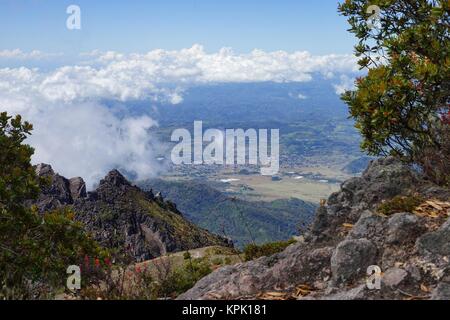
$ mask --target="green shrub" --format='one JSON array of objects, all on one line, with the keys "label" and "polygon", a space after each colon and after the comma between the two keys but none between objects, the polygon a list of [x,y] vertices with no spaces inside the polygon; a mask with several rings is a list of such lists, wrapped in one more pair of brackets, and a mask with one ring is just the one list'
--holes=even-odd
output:
[{"label": "green shrub", "polygon": [[425,201],[425,199],[418,195],[411,196],[397,196],[391,199],[380,204],[377,211],[385,215],[391,215],[396,213],[405,212],[412,212],[417,207]]},{"label": "green shrub", "polygon": [[199,280],[212,272],[209,261],[203,257],[199,259],[192,259],[185,261],[184,265],[170,272],[168,276],[164,279],[160,279],[156,289],[156,295],[161,298],[169,297],[174,298],[192,288]]},{"label": "green shrub", "polygon": [[186,260],[187,260],[191,259],[191,255],[189,251],[187,251],[183,254],[183,258]]},{"label": "green shrub", "polygon": [[223,264],[223,260],[221,258],[217,257],[215,258],[213,258],[211,262],[215,265],[221,265]]},{"label": "green shrub", "polygon": [[270,256],[280,252],[290,245],[296,242],[294,239],[289,239],[291,240],[268,243],[262,245],[248,244],[244,249],[245,260],[248,261],[256,259],[263,256]]}]

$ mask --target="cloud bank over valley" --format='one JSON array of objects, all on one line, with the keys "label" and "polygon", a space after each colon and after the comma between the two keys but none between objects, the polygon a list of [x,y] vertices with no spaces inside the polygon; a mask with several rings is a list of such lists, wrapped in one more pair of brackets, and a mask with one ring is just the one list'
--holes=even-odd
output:
[{"label": "cloud bank over valley", "polygon": [[[255,50],[245,54],[238,54],[228,47],[213,53],[207,53],[201,45],[195,45],[190,48],[175,51],[155,50],[145,53],[94,52],[81,54],[69,65],[61,54],[46,53],[36,50],[28,52],[17,49],[0,51],[0,62],[2,66],[9,63],[20,67],[0,67],[0,109],[13,114],[20,114],[34,125],[35,130],[29,142],[36,150],[33,163],[45,162],[51,163],[57,171],[66,176],[83,176],[90,187],[110,169],[117,167],[134,174],[139,180],[152,177],[162,170],[154,159],[160,145],[148,131],[157,124],[152,118],[152,107],[154,103],[175,105],[183,102],[183,94],[188,88],[208,84],[221,83],[284,82],[309,82],[318,74],[325,78],[335,80],[335,88],[337,93],[350,86],[353,78],[359,72],[354,55],[339,55],[333,54],[316,56],[304,51],[290,53],[283,51],[266,52],[261,50]],[[134,115],[110,106],[104,101],[113,101],[126,108],[135,101],[148,101],[148,114]],[[36,61],[53,59],[56,64],[61,57],[65,64],[51,68],[39,68],[35,66]],[[306,99],[308,93],[297,96],[299,100]]]}]

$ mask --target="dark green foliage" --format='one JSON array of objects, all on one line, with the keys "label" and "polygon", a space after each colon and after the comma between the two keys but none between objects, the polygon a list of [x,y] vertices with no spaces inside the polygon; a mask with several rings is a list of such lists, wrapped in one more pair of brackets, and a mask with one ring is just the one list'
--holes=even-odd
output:
[{"label": "dark green foliage", "polygon": [[[341,97],[349,106],[351,115],[356,121],[356,125],[363,137],[362,147],[372,155],[382,155],[391,154],[407,161],[419,164],[428,177],[440,185],[450,182],[450,131],[449,127],[450,79],[449,2],[445,0],[428,1],[424,0],[347,0],[339,6],[339,11],[349,19],[350,31],[360,40],[355,48],[361,68],[368,68],[367,76],[357,79],[356,90],[347,92]],[[378,5],[381,10],[381,17],[377,28],[370,28],[366,21],[372,13],[367,13],[368,5]]]},{"label": "dark green foliage", "polygon": [[243,251],[245,256],[245,260],[248,261],[256,259],[263,256],[270,256],[275,254],[281,252],[290,245],[296,242],[293,238],[292,240],[268,243],[261,245],[250,244],[246,246]]},{"label": "dark green foliage", "polygon": [[189,251],[186,251],[183,255],[184,259],[186,260],[191,259],[191,253],[190,255]]},{"label": "dark green foliage", "polygon": [[21,204],[27,199],[37,196],[39,189],[38,179],[36,179],[34,170],[30,163],[30,159],[34,151],[31,147],[22,143],[32,131],[32,125],[27,122],[23,122],[20,116],[13,117],[8,116],[6,112],[0,114],[0,210],[12,210],[21,209]]}]

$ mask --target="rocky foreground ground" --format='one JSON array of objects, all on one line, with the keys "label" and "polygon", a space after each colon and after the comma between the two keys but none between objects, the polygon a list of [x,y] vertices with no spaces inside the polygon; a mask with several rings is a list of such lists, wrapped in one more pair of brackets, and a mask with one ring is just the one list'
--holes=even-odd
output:
[{"label": "rocky foreground ground", "polygon": [[[323,206],[318,209],[315,220],[309,232],[305,234],[302,241],[292,245],[282,252],[273,256],[221,268],[202,279],[192,289],[181,295],[178,299],[364,299],[450,299],[450,227],[449,210],[447,206],[441,207],[438,203],[448,204],[450,193],[448,189],[440,188],[423,180],[408,167],[390,158],[374,160],[361,177],[353,178],[343,183],[340,191],[331,195]],[[377,208],[397,195],[410,195],[419,194],[433,205],[429,209],[410,212],[399,212],[387,215],[380,214]],[[368,266],[378,266],[382,272],[380,276],[382,286],[376,287],[376,276],[369,281],[375,288],[368,286]]]}]

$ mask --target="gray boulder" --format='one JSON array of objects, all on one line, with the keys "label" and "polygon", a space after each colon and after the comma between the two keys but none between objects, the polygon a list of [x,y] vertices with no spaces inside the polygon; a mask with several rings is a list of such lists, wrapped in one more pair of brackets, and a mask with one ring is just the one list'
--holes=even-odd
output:
[{"label": "gray boulder", "polygon": [[403,269],[394,267],[387,270],[386,271],[383,276],[382,281],[382,285],[387,287],[394,288],[398,286],[404,282],[407,279],[408,275],[407,271]]},{"label": "gray boulder", "polygon": [[413,241],[417,238],[420,233],[424,231],[417,216],[409,213],[397,213],[390,217],[387,224],[388,226],[387,231],[386,242],[390,244],[404,244]]},{"label": "gray boulder", "polygon": [[326,295],[320,298],[320,300],[367,300],[370,293],[370,292],[367,288],[366,284],[361,284],[354,288],[352,288],[348,290],[343,290],[332,294]]},{"label": "gray boulder", "polygon": [[424,235],[417,239],[416,246],[419,252],[423,255],[438,255],[448,257],[450,257],[450,219],[448,219],[437,231],[424,234]]},{"label": "gray boulder", "polygon": [[270,257],[265,257],[252,261],[231,266],[227,266],[219,269],[202,279],[190,290],[178,297],[181,300],[226,299],[235,299],[250,296],[255,296],[263,291],[290,290],[294,289],[296,284],[301,283],[312,283],[318,280],[329,277],[329,267],[332,248],[326,247],[308,251],[308,247],[303,244],[294,244],[289,247],[283,252]]},{"label": "gray boulder", "polygon": [[450,277],[446,277],[442,282],[438,284],[436,288],[433,290],[431,298],[433,300],[450,300]]},{"label": "gray boulder", "polygon": [[331,258],[331,270],[333,278],[335,284],[341,284],[352,280],[366,272],[368,266],[373,265],[376,260],[377,249],[372,243],[372,242],[366,239],[358,239],[354,240],[346,240],[340,243],[335,250]]},{"label": "gray boulder", "polygon": [[352,229],[346,239],[358,239],[365,238],[374,242],[381,245],[384,240],[385,225],[386,219],[381,216],[374,213],[370,211],[366,210],[361,215],[359,219]]}]

